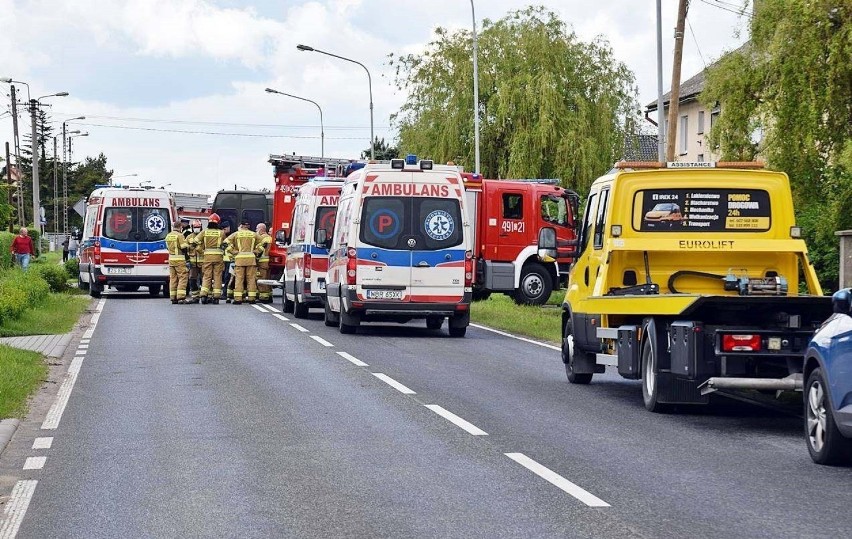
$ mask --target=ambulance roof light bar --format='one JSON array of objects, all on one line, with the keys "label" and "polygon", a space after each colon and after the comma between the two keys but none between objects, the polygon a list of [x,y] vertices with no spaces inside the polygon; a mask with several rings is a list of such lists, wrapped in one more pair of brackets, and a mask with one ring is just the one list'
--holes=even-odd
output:
[{"label": "ambulance roof light bar", "polygon": [[712,168],[739,169],[763,169],[765,165],[761,162],[751,161],[722,161],[716,162],[712,161],[702,162],[669,162],[667,163],[655,161],[620,161],[615,164],[615,168],[620,170],[629,169],[679,169]]}]

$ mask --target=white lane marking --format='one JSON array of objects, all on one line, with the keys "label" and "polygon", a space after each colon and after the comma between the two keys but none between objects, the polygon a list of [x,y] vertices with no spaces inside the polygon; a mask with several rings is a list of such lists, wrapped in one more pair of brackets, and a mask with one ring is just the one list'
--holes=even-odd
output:
[{"label": "white lane marking", "polygon": [[525,342],[547,348],[554,350],[561,351],[560,347],[526,338],[517,336],[512,334],[477,324],[471,324],[469,325],[477,328],[488,331],[507,337]]},{"label": "white lane marking", "polygon": [[52,447],[53,437],[38,437],[33,441],[32,449],[49,449]]},{"label": "white lane marking", "polygon": [[425,405],[426,407],[470,434],[476,436],[485,436],[488,434],[469,422],[438,405]]},{"label": "white lane marking", "polygon": [[390,377],[382,373],[371,373],[376,377],[383,381],[389,385],[402,393],[411,395],[416,394],[414,391]]},{"label": "white lane marking", "polygon": [[16,483],[3,511],[3,518],[0,522],[0,539],[13,539],[17,534],[27,510],[38,482],[37,480],[21,480]]},{"label": "white lane marking", "polygon": [[505,455],[526,468],[577,499],[588,506],[593,507],[610,507],[610,505],[572,482],[521,453],[505,453]]},{"label": "white lane marking", "polygon": [[84,357],[75,357],[72,361],[61,385],[55,401],[48,413],[41,427],[43,429],[55,429],[57,428],[66,407],[83,362]]},{"label": "white lane marking", "polygon": [[81,344],[79,345],[78,346],[78,350],[84,350],[88,349],[89,345],[87,344]]},{"label": "white lane marking", "polygon": [[335,346],[331,343],[320,337],[315,335],[312,335],[309,337],[316,341],[322,345],[326,347],[331,347]]},{"label": "white lane marking", "polygon": [[262,306],[255,304],[250,305],[255,308],[257,310],[263,313],[267,313],[267,312]]},{"label": "white lane marking", "polygon": [[92,317],[90,321],[90,326],[84,334],[82,338],[85,339],[91,339],[96,327],[101,313],[105,304],[106,298],[102,298],[98,303],[95,309],[95,313]]},{"label": "white lane marking", "polygon": [[337,352],[338,355],[349,361],[355,365],[361,367],[365,367],[370,365],[358,359],[351,355],[346,352]]},{"label": "white lane marking", "polygon": [[301,332],[307,333],[310,331],[296,323],[291,323],[290,325],[294,328]]},{"label": "white lane marking", "polygon": [[272,315],[282,321],[285,321],[286,323],[290,319],[280,314],[274,314]]},{"label": "white lane marking", "polygon": [[281,310],[278,309],[268,304],[264,304],[266,305],[263,305],[266,309],[273,313],[281,313]]},{"label": "white lane marking", "polygon": [[79,351],[75,351],[75,356],[78,356],[82,358],[86,355],[87,351],[83,351],[77,350]]},{"label": "white lane marking", "polygon": [[80,343],[83,344],[88,344],[90,341],[90,339],[81,339]]},{"label": "white lane marking", "polygon": [[23,470],[41,470],[46,462],[47,456],[39,456],[37,457],[28,457],[24,463]]}]

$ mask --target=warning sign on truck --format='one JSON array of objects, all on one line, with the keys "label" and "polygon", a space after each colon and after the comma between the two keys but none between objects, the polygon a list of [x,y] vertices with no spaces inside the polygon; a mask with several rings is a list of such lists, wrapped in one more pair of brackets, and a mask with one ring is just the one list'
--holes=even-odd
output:
[{"label": "warning sign on truck", "polygon": [[770,229],[771,215],[768,192],[762,190],[734,189],[659,189],[638,191],[634,203],[633,226],[635,230],[644,231],[716,232],[724,231],[741,232],[764,231]]}]

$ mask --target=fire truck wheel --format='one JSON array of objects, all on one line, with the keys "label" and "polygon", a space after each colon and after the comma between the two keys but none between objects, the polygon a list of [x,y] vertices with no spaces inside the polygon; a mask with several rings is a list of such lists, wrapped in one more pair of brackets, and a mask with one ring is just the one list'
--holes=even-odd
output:
[{"label": "fire truck wheel", "polygon": [[656,413],[664,413],[670,410],[670,406],[659,402],[659,381],[657,375],[657,360],[658,352],[650,337],[649,339],[647,329],[643,333],[646,337],[642,346],[642,391],[644,404],[647,410]]},{"label": "fire truck wheel", "polygon": [[593,377],[593,373],[576,373],[574,370],[574,363],[576,355],[584,353],[575,348],[573,338],[573,332],[571,319],[566,322],[565,335],[562,340],[561,352],[563,361],[565,365],[566,373],[569,382],[573,384],[589,384]]},{"label": "fire truck wheel", "polygon": [[293,313],[295,318],[299,319],[303,319],[308,317],[309,311],[308,306],[304,303],[300,301],[298,292],[294,296],[293,309]]},{"label": "fire truck wheel", "polygon": [[444,320],[443,317],[428,317],[426,320],[426,325],[428,329],[433,330],[437,330],[441,328]]},{"label": "fire truck wheel", "polygon": [[545,304],[549,298],[552,291],[552,284],[550,275],[543,265],[536,263],[529,263],[524,266],[521,274],[519,286],[514,295],[515,302],[518,304],[539,305]]},{"label": "fire truck wheel", "polygon": [[325,310],[324,324],[329,327],[336,327],[339,323],[339,319],[337,314],[332,311],[327,300],[324,300],[324,312]]}]

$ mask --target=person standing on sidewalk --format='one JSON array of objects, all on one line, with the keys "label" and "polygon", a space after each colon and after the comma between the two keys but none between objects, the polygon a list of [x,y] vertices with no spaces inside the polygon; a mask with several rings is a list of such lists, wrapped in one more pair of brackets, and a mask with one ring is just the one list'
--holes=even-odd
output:
[{"label": "person standing on sidewalk", "polygon": [[11,252],[14,254],[16,263],[20,265],[25,272],[28,268],[31,257],[35,256],[35,250],[32,238],[28,235],[28,231],[26,227],[22,227],[18,236],[16,236],[11,245]]},{"label": "person standing on sidewalk", "polygon": [[79,246],[77,237],[73,233],[70,237],[68,245],[69,257],[72,258],[76,258],[77,254],[78,246]]},{"label": "person standing on sidewalk", "polygon": [[69,257],[69,237],[66,236],[63,241],[62,244],[62,259],[63,263],[67,262],[67,261]]}]

